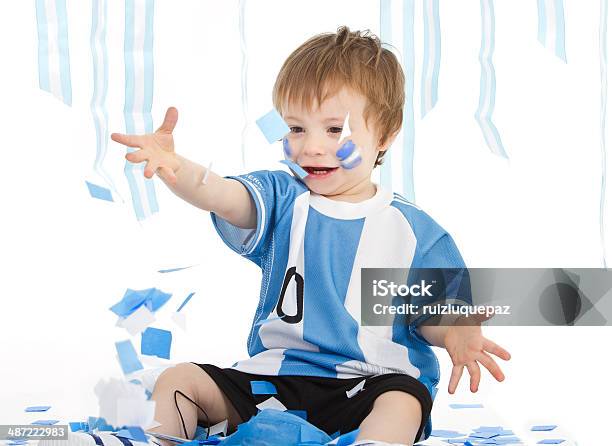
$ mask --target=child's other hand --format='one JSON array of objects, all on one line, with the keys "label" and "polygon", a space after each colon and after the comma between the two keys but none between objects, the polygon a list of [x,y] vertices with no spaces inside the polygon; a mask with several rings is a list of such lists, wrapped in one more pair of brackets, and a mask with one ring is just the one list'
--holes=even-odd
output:
[{"label": "child's other hand", "polygon": [[144,171],[144,177],[151,178],[157,171],[160,176],[171,184],[176,184],[177,180],[175,173],[180,166],[179,162],[174,151],[174,143],[172,134],[178,119],[178,110],[174,107],[169,107],[162,124],[155,133],[140,135],[129,135],[117,133],[111,134],[111,140],[130,147],[137,147],[141,149],[124,155],[128,161],[135,163],[147,161]]},{"label": "child's other hand", "polygon": [[470,319],[473,324],[450,326],[444,339],[445,347],[453,363],[453,367],[449,383],[448,391],[452,394],[456,389],[462,375],[464,366],[468,369],[470,376],[470,391],[477,392],[480,379],[480,369],[479,362],[486,367],[493,376],[500,382],[506,378],[495,361],[488,353],[492,353],[502,359],[510,360],[510,353],[492,341],[484,337],[481,332],[480,322],[487,318],[476,315]]}]

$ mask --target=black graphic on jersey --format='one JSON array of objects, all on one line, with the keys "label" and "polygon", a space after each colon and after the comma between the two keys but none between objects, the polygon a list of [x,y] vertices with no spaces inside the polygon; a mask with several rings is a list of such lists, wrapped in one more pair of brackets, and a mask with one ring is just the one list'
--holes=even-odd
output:
[{"label": "black graphic on jersey", "polygon": [[[276,311],[278,315],[283,321],[291,324],[295,324],[301,322],[303,315],[303,298],[304,280],[302,276],[296,271],[296,267],[292,267],[287,270],[284,280],[279,300],[276,307]],[[296,295],[297,301],[296,303],[297,311],[295,315],[287,315],[283,312],[282,307],[287,287],[293,277],[295,277],[296,287]]]}]

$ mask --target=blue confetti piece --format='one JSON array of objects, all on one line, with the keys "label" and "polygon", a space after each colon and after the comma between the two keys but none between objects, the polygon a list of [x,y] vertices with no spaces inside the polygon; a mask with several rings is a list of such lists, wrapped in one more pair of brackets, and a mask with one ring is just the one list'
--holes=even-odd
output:
[{"label": "blue confetti piece", "polygon": [[37,421],[30,423],[33,425],[53,425],[59,422],[59,420],[37,420]]},{"label": "blue confetti piece", "polygon": [[162,292],[162,291],[155,288],[151,288],[143,290],[133,290],[128,288],[119,302],[111,307],[110,310],[121,317],[128,317],[142,305],[146,305],[151,312],[155,312],[169,300],[172,294]]},{"label": "blue confetti piece", "polygon": [[195,265],[193,265],[186,267],[182,267],[167,269],[158,270],[158,273],[169,273],[179,271],[193,267]]},{"label": "blue confetti piece", "polygon": [[303,410],[287,410],[286,412],[293,414],[302,418],[305,420],[307,420],[307,412]]},{"label": "blue confetti piece", "polygon": [[172,333],[166,330],[149,327],[142,333],[141,346],[141,353],[145,355],[155,356],[166,359],[170,359],[170,351],[172,339]]},{"label": "blue confetti piece", "polygon": [[164,292],[155,288],[149,289],[149,294],[147,297],[146,304],[150,311],[155,312],[160,308],[171,298],[172,294],[168,293],[164,293]]},{"label": "blue confetti piece", "polygon": [[514,435],[514,432],[511,430],[506,430],[502,429],[502,430],[496,432],[498,435],[503,436]]},{"label": "blue confetti piece", "polygon": [[25,410],[25,412],[44,412],[48,410],[52,406],[28,406]]},{"label": "blue confetti piece", "polygon": [[556,428],[558,426],[556,425],[536,425],[531,427],[531,431],[550,431]]},{"label": "blue confetti piece", "polygon": [[110,190],[104,187],[93,184],[86,181],[87,186],[90,194],[93,198],[95,198],[107,201],[113,202],[112,194]]},{"label": "blue confetti piece", "polygon": [[458,431],[450,430],[444,430],[440,429],[440,430],[435,429],[433,430],[432,430],[430,435],[432,436],[439,437],[452,438],[461,437],[465,437],[466,434],[460,433]]},{"label": "blue confetti piece", "polygon": [[104,431],[112,431],[116,430],[106,422],[105,418],[101,417],[100,418],[96,417],[89,416],[87,424],[88,428],[88,432],[91,432],[95,430]]},{"label": "blue confetti piece", "polygon": [[143,367],[132,344],[130,340],[115,342],[117,352],[119,357],[119,361],[124,374],[128,374],[134,372],[134,371],[143,369]]},{"label": "blue confetti piece", "polygon": [[195,293],[196,292],[191,292],[179,307],[179,308],[175,311],[180,312],[182,308],[186,305]]},{"label": "blue confetti piece", "polygon": [[83,431],[87,431],[87,426],[88,426],[86,422],[68,422],[71,431],[74,432]]},{"label": "blue confetti piece", "polygon": [[137,309],[146,301],[148,294],[148,290],[132,290],[128,288],[122,297],[121,301],[111,307],[110,310],[116,314],[121,317],[126,317],[133,313]]},{"label": "blue confetti piece", "polygon": [[475,439],[489,439],[500,435],[499,432],[495,431],[490,431],[486,432],[477,432],[470,434],[470,438],[471,437]]},{"label": "blue confetti piece", "polygon": [[338,438],[338,442],[337,440],[336,446],[347,446],[355,442],[359,433],[359,428],[356,429],[350,432],[344,434],[339,437]]},{"label": "blue confetti piece", "polygon": [[250,381],[252,395],[272,395],[277,394],[277,390],[273,383],[265,381]]},{"label": "blue confetti piece", "polygon": [[122,429],[115,434],[116,436],[133,440],[141,442],[148,443],[148,440],[142,428],[138,426],[129,426],[125,429]]},{"label": "blue confetti piece", "polygon": [[483,405],[481,404],[449,404],[450,407],[454,409],[474,408],[483,408]]},{"label": "blue confetti piece", "polygon": [[559,444],[565,441],[564,439],[546,439],[542,440],[541,440],[536,444]]},{"label": "blue confetti piece", "polygon": [[480,442],[483,444],[489,444],[502,445],[509,444],[522,443],[521,439],[515,436],[509,436],[505,437],[496,437],[489,440],[486,440]]},{"label": "blue confetti piece", "polygon": [[282,138],[291,131],[290,129],[276,109],[272,109],[270,112],[255,121],[269,143],[272,143]]},{"label": "blue confetti piece", "polygon": [[303,179],[308,176],[308,173],[300,166],[294,162],[290,160],[281,160],[280,162],[286,165],[302,179]]}]

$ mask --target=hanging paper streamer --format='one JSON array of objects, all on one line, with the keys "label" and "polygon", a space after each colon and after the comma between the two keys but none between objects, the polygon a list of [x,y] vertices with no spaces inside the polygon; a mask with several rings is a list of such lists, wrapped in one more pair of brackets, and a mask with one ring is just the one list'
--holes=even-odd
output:
[{"label": "hanging paper streamer", "polygon": [[[391,18],[392,20],[391,11],[391,0],[380,0],[380,39],[383,44],[391,42],[392,37]],[[380,168],[380,185],[386,188],[392,189],[392,158],[393,152],[388,150],[384,157],[384,161]]]},{"label": "hanging paper streamer", "polygon": [[491,118],[494,109],[496,85],[495,80],[495,73],[492,61],[492,56],[494,48],[495,25],[495,21],[493,5],[493,0],[481,0],[481,29],[482,33],[481,42],[481,46],[479,58],[481,66],[480,93],[479,105],[475,114],[475,118],[480,126],[486,142],[492,152],[505,158],[508,158],[501,141],[499,133]]},{"label": "hanging paper streamer", "polygon": [[119,193],[112,180],[110,175],[105,171],[103,164],[106,154],[108,146],[108,116],[106,108],[106,98],[108,86],[108,66],[106,42],[107,6],[107,0],[92,0],[92,20],[90,40],[93,68],[93,93],[90,106],[96,132],[96,157],[94,163],[94,170],[119,197]]},{"label": "hanging paper streamer", "polygon": [[[153,90],[153,22],[154,0],[125,0],[125,9],[124,59],[125,65],[125,96],[124,117],[126,125],[126,133],[131,134],[153,133],[153,125],[151,113]],[[142,162],[137,164],[126,161],[124,172],[127,178],[132,197],[133,207],[138,220],[146,219],[159,210],[155,192],[153,179],[144,178],[144,167],[146,163]],[[128,153],[133,152],[137,149],[127,147]]]},{"label": "hanging paper streamer", "polygon": [[246,165],[246,135],[248,126],[247,95],[247,72],[248,64],[245,33],[245,12],[246,0],[239,0],[239,26],[241,55],[241,94],[243,117],[243,127],[241,135],[241,142],[242,164],[244,168]]},{"label": "hanging paper streamer", "polygon": [[411,202],[415,202],[413,167],[415,131],[414,108],[413,102],[414,94],[415,61],[414,50],[414,0],[405,0],[403,3],[403,51],[405,82],[405,95],[404,114],[405,120],[403,138],[403,158],[402,163],[403,195]]},{"label": "hanging paper streamer", "polygon": [[424,49],[422,73],[421,84],[421,116],[423,117],[436,105],[438,98],[438,83],[441,53],[441,39],[439,9],[439,0],[423,0],[424,43]]},{"label": "hanging paper streamer", "polygon": [[551,51],[562,60],[567,63],[565,49],[565,24],[563,0],[537,0],[538,12],[538,39],[543,46]]},{"label": "hanging paper streamer", "polygon": [[600,67],[600,81],[601,89],[600,94],[601,98],[600,107],[600,141],[602,161],[602,168],[600,200],[600,215],[599,217],[603,267],[607,269],[606,252],[605,228],[604,221],[606,206],[606,168],[607,164],[605,130],[606,128],[607,96],[607,30],[608,0],[600,0],[600,20],[599,33]]},{"label": "hanging paper streamer", "polygon": [[66,5],[66,0],[36,0],[36,8],[38,39],[39,86],[43,90],[49,92],[68,106],[72,105],[72,96],[68,41],[68,29]]}]

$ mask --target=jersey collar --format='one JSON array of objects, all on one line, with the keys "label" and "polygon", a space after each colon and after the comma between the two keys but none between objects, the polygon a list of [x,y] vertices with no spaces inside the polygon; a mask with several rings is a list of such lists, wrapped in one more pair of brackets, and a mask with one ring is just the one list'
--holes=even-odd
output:
[{"label": "jersey collar", "polygon": [[373,213],[380,211],[391,203],[393,199],[393,193],[376,183],[373,184],[376,186],[376,192],[374,196],[361,202],[354,203],[342,201],[332,200],[322,195],[310,191],[310,206],[322,214],[339,219],[354,219],[363,218]]}]

